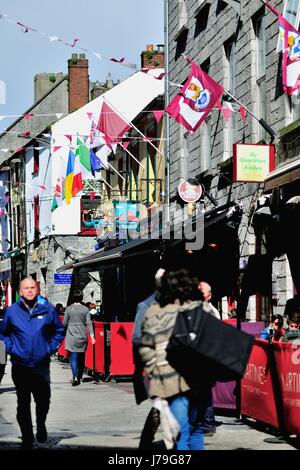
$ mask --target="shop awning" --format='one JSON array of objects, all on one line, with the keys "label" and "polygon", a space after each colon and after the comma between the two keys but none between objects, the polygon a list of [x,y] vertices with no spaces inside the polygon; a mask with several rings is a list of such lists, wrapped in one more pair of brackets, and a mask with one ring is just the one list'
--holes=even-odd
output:
[{"label": "shop awning", "polygon": [[[102,249],[93,253],[74,262],[64,265],[57,269],[57,272],[60,272],[71,269],[76,269],[90,266],[94,268],[96,264],[103,265],[110,262],[117,263],[125,260],[134,256],[139,256],[152,253],[159,252],[163,241],[166,242],[165,247],[176,245],[185,241],[181,239],[176,239],[164,240],[164,239],[161,233],[160,238],[154,239],[137,239],[111,249],[107,250]],[[236,210],[239,210],[239,206],[234,202],[230,202],[230,203],[220,206],[207,212],[204,217],[205,229],[227,218],[229,223]],[[172,231],[174,233],[182,229],[182,224],[177,224]]]}]

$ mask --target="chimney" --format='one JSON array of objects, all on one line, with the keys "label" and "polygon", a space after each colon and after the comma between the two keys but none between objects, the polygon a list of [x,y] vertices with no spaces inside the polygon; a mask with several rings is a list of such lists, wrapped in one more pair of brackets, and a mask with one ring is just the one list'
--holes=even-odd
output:
[{"label": "chimney", "polygon": [[89,102],[89,82],[88,65],[88,61],[85,57],[85,54],[72,54],[72,58],[68,60],[69,82],[69,113],[70,113],[80,108]]},{"label": "chimney", "polygon": [[158,67],[163,68],[164,66],[164,45],[159,44],[155,50],[153,44],[147,44],[146,49],[146,51],[143,51],[141,55],[141,67],[144,68],[153,68]]}]

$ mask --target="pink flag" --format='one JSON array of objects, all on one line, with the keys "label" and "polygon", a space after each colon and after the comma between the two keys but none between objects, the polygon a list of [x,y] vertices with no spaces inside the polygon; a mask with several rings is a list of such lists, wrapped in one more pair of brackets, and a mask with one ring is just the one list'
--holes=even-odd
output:
[{"label": "pink flag", "polygon": [[224,102],[222,107],[221,110],[224,116],[225,121],[228,123],[230,119],[232,112],[234,112],[233,108],[231,103],[225,102]]},{"label": "pink flag", "polygon": [[39,185],[39,188],[43,190],[46,190],[46,187],[43,185]]},{"label": "pink flag", "polygon": [[65,44],[70,46],[70,47],[74,48],[76,44],[79,40],[79,38],[75,38],[72,44],[65,42]]},{"label": "pink flag", "polygon": [[30,136],[30,132],[28,131],[24,132],[23,132],[18,135],[25,137],[29,137]]},{"label": "pink flag", "polygon": [[89,119],[91,119],[93,115],[93,113],[87,112],[87,115]]},{"label": "pink flag", "polygon": [[23,31],[25,33],[27,33],[28,32],[30,28],[27,26],[19,22],[16,23],[23,28],[24,28]]},{"label": "pink flag", "polygon": [[124,57],[120,59],[112,58],[110,59],[111,61],[119,63],[123,63],[125,59]]},{"label": "pink flag", "polygon": [[53,149],[53,153],[60,149],[61,148],[63,147],[61,146],[54,146]]},{"label": "pink flag", "polygon": [[16,149],[16,153],[21,152],[25,149],[23,147],[19,147],[17,148]]},{"label": "pink flag", "polygon": [[131,128],[130,124],[124,121],[117,113],[113,111],[105,101],[103,101],[102,107],[97,127],[98,130],[104,134],[105,138],[109,138],[111,142],[118,142],[127,131]]},{"label": "pink flag", "polygon": [[122,146],[126,149],[127,149],[131,142],[129,141],[122,141]]},{"label": "pink flag", "polygon": [[188,79],[184,86],[171,102],[166,110],[174,119],[185,127],[190,133],[194,133],[210,112],[217,100],[225,89],[216,82],[203,71],[195,63],[191,62],[192,66],[190,74]]},{"label": "pink flag", "polygon": [[282,39],[282,79],[283,89],[286,94],[291,95],[297,95],[300,88],[300,33],[268,2],[264,2],[269,9],[277,16],[279,24],[279,34]]},{"label": "pink flag", "polygon": [[34,115],[32,114],[28,113],[24,115],[24,118],[28,120],[29,119]]},{"label": "pink flag", "polygon": [[91,191],[89,194],[90,198],[90,200],[94,200],[96,195],[96,192],[95,191]]},{"label": "pink flag", "polygon": [[246,117],[246,109],[242,106],[240,106],[239,111],[242,118],[245,123]]},{"label": "pink flag", "polygon": [[157,122],[158,123],[159,123],[163,116],[164,112],[164,110],[160,111],[153,111],[153,114]]},{"label": "pink flag", "polygon": [[64,135],[70,142],[71,144],[72,140],[72,135]]}]

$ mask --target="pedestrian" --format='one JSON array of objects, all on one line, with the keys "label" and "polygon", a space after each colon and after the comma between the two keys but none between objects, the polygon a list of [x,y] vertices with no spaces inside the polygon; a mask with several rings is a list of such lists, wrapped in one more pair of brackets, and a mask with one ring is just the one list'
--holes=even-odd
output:
[{"label": "pedestrian", "polygon": [[64,314],[64,309],[63,305],[64,304],[58,303],[55,305],[55,309],[59,316],[63,316]]},{"label": "pedestrian", "polygon": [[199,280],[193,277],[185,268],[177,271],[164,273],[157,288],[157,300],[148,309],[145,314],[142,329],[141,345],[139,349],[141,357],[145,365],[145,369],[150,378],[149,393],[150,398],[159,397],[168,401],[170,410],[181,427],[176,443],[176,450],[202,450],[204,446],[203,439],[203,434],[200,424],[207,405],[210,386],[199,370],[199,383],[191,387],[180,373],[171,366],[167,359],[166,349],[174,327],[178,311],[182,309],[190,309],[200,304]]},{"label": "pedestrian", "polygon": [[[0,341],[0,384],[5,373],[6,359],[5,345],[4,342]],[[1,300],[0,309],[0,331],[1,333],[1,328],[6,309],[5,300]]]},{"label": "pedestrian", "polygon": [[73,303],[65,309],[64,326],[66,330],[66,335],[65,348],[70,354],[70,363],[73,377],[72,382],[72,386],[76,386],[80,384],[84,370],[85,358],[85,352],[87,348],[88,341],[87,328],[88,327],[90,334],[92,344],[95,344],[93,325],[91,319],[89,310],[86,306],[82,304],[83,296],[82,291],[75,291],[73,297]]},{"label": "pedestrian", "polygon": [[49,302],[37,295],[37,285],[34,279],[27,277],[20,284],[20,299],[7,309],[4,317],[0,339],[5,342],[6,350],[11,357],[12,367],[12,379],[16,387],[17,401],[17,418],[21,431],[23,449],[31,449],[34,439],[30,403],[32,394],[36,404],[36,423],[37,429],[36,438],[39,443],[46,442],[47,438],[46,419],[50,403],[50,356],[56,352],[64,336],[64,328],[54,308]]},{"label": "pedestrian", "polygon": [[275,341],[279,341],[281,337],[285,336],[285,330],[283,327],[283,316],[279,314],[274,314],[276,315],[272,315],[271,322],[269,326],[265,328],[262,329],[260,333],[260,339],[264,339],[272,343]]},{"label": "pedestrian", "polygon": [[216,317],[216,318],[221,319],[220,314],[216,307],[211,303],[212,293],[212,289],[210,285],[206,282],[205,281],[201,281],[199,284],[199,289],[202,294],[203,298],[204,301],[209,303],[211,308],[211,314]]}]

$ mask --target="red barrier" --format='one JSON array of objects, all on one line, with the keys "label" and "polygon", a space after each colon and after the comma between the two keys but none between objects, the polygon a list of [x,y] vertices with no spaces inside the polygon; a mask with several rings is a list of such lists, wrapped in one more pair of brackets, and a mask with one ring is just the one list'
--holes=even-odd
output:
[{"label": "red barrier", "polygon": [[241,383],[241,414],[245,415],[269,424],[277,428],[278,426],[278,421],[273,384],[270,370],[269,349],[268,351],[269,346],[268,342],[264,340],[256,339],[248,363],[246,371]]},{"label": "red barrier", "polygon": [[85,368],[90,370],[94,370],[94,350],[89,333],[88,331],[88,343],[87,348],[85,354]]},{"label": "red barrier", "polygon": [[236,382],[234,381],[224,383],[218,382],[215,385],[212,390],[213,405],[215,408],[236,409],[236,396],[234,393],[236,386]]},{"label": "red barrier", "polygon": [[102,322],[96,322],[95,320],[94,324],[95,340],[96,340],[95,347],[95,362],[94,366],[95,368],[95,372],[103,374],[105,373],[105,342],[104,327],[104,323]]},{"label": "red barrier", "polygon": [[276,364],[279,376],[281,390],[283,402],[283,406],[285,429],[288,434],[293,434],[300,435],[300,370],[299,366],[300,362],[300,345],[296,343],[274,343],[274,349]]},{"label": "red barrier", "polygon": [[[58,356],[63,357],[61,358],[66,358],[68,357],[68,353],[65,348],[65,339],[64,339],[57,351]],[[59,316],[60,319],[63,324],[64,322],[64,316]]]},{"label": "red barrier", "polygon": [[134,371],[134,367],[132,351],[132,335],[134,323],[127,323],[124,322],[120,323],[110,323],[110,355],[111,359],[110,370],[110,375],[132,375]]}]

